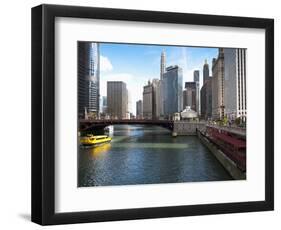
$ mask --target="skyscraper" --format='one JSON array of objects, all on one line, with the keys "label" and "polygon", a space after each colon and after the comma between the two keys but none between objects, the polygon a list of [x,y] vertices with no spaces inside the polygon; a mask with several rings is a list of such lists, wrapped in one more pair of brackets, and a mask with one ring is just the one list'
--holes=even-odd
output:
[{"label": "skyscraper", "polygon": [[201,112],[201,118],[206,119],[207,119],[206,114],[207,106],[206,102],[207,98],[206,93],[207,84],[205,82],[201,88],[200,92],[200,96],[201,102],[200,100]]},{"label": "skyscraper", "polygon": [[200,113],[199,109],[200,107],[200,82],[199,84],[200,80],[200,74],[199,70],[195,70],[194,73],[194,81],[196,84],[196,110],[195,110],[199,115]]},{"label": "skyscraper", "polygon": [[122,105],[122,109],[124,109],[125,113],[125,118],[123,115],[122,119],[129,119],[130,117],[129,106],[129,92],[126,86],[126,82],[125,84],[124,82],[125,86],[124,89],[125,87],[124,99]]},{"label": "skyscraper", "polygon": [[153,117],[155,107],[153,106],[154,98],[153,86],[151,82],[149,81],[148,80],[148,84],[143,87],[143,118],[146,119],[152,119]]},{"label": "skyscraper", "polygon": [[120,81],[108,81],[107,84],[107,112],[109,116],[113,119],[125,119],[127,118],[128,98],[128,94],[127,90],[126,85],[124,82]]},{"label": "skyscraper", "polygon": [[[209,76],[209,66],[207,62],[207,60],[205,60],[205,62],[203,66],[203,85],[200,92],[200,104],[201,112],[200,110],[201,116],[202,118],[207,120],[207,119],[212,117],[212,78],[213,77]],[[215,63],[214,61],[213,64]]]},{"label": "skyscraper", "polygon": [[194,70],[194,74],[193,78],[194,80],[192,81],[196,82],[199,82],[200,78],[200,74],[199,70]]},{"label": "skyscraper", "polygon": [[203,67],[203,85],[209,78],[209,66],[207,62],[207,58],[205,61],[205,63]]},{"label": "skyscraper", "polygon": [[127,89],[127,106],[126,113],[127,113],[126,116],[128,120],[131,116],[132,106],[132,100],[130,91]]},{"label": "skyscraper", "polygon": [[163,76],[163,80],[164,88],[163,86],[164,98],[164,114],[166,118],[170,118],[174,113],[179,112],[182,110],[182,105],[183,107],[182,100],[182,93],[183,89],[182,84],[182,69],[176,65],[177,66],[171,66],[166,68],[166,71]]},{"label": "skyscraper", "polygon": [[184,109],[188,106],[193,110],[197,112],[197,106],[196,102],[197,98],[197,82],[185,82],[185,90],[183,92],[183,107]]},{"label": "skyscraper", "polygon": [[101,96],[100,99],[100,103],[99,107],[100,109],[100,113],[107,113],[107,97],[105,96]]},{"label": "skyscraper", "polygon": [[164,72],[165,74],[166,64],[166,55],[164,51],[163,50],[161,54],[160,67],[160,80],[163,80]]},{"label": "skyscraper", "polygon": [[202,118],[207,120],[207,119],[212,117],[212,77],[209,77],[209,78],[203,85],[200,92],[201,106],[201,116]]},{"label": "skyscraper", "polygon": [[158,80],[156,84],[156,81],[154,85],[155,97],[155,104],[156,108],[154,116],[157,118],[163,117],[164,115],[164,79],[164,74],[166,70],[166,56],[165,51],[162,51],[160,61],[160,80]]},{"label": "skyscraper", "polygon": [[228,48],[224,50],[224,69],[225,73],[224,75],[225,97],[224,101],[225,107],[225,115],[231,120],[233,120],[240,116],[244,121],[247,114],[246,93],[246,49],[240,49]]},{"label": "skyscraper", "polygon": [[136,103],[136,118],[138,119],[142,119],[143,115],[143,105],[142,100],[138,100]]},{"label": "skyscraper", "polygon": [[221,119],[224,117],[225,113],[224,96],[224,55],[223,48],[219,48],[219,52],[218,57],[217,59],[213,59],[212,72],[212,118],[217,119]]},{"label": "skyscraper", "polygon": [[209,78],[205,84],[206,84],[206,119],[211,118],[212,116],[212,79],[214,78],[210,77]]},{"label": "skyscraper", "polygon": [[163,116],[163,89],[162,82],[164,81],[157,79],[153,79],[152,81],[154,97],[153,104],[154,109],[153,110],[153,117],[154,119],[158,119]]},{"label": "skyscraper", "polygon": [[80,118],[84,116],[85,111],[93,116],[97,116],[99,112],[99,93],[100,89],[99,83],[100,73],[99,68],[100,70],[99,51],[99,44],[91,42],[78,42],[78,112]]}]

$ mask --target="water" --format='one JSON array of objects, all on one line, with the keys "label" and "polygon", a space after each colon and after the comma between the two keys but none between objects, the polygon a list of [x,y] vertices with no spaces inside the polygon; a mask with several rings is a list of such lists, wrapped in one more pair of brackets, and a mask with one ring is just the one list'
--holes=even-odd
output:
[{"label": "water", "polygon": [[147,184],[166,183],[191,182],[200,181],[210,181],[231,180],[231,177],[212,154],[200,141],[196,136],[184,136],[172,137],[170,131],[156,126],[114,125],[114,135],[111,143],[105,144],[101,146],[89,149],[80,149],[79,155],[78,184],[79,187],[92,186],[119,185]]}]

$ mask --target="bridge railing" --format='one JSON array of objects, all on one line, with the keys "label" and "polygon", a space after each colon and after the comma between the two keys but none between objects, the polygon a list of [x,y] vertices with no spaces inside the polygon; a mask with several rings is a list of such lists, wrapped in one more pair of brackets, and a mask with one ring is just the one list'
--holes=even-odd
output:
[{"label": "bridge railing", "polygon": [[222,126],[214,124],[206,124],[206,128],[207,127],[215,128],[216,129],[225,131],[231,133],[238,134],[244,136],[246,136],[246,128],[235,127],[231,126],[232,127],[228,126]]},{"label": "bridge railing", "polygon": [[82,122],[95,123],[105,123],[114,122],[112,123],[118,122],[123,122],[121,123],[129,122],[127,123],[136,122],[162,122],[164,123],[169,122],[173,122],[173,120],[154,119],[86,119],[88,120],[84,119],[81,119],[78,121],[84,123]]}]

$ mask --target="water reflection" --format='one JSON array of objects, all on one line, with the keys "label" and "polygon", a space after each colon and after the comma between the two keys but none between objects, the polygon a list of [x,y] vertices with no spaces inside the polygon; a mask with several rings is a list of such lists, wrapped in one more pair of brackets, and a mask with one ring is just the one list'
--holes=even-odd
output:
[{"label": "water reflection", "polygon": [[104,144],[99,146],[93,147],[95,148],[90,148],[91,150],[91,155],[96,158],[99,157],[103,157],[105,153],[106,154],[109,151],[111,147],[111,143],[106,143]]}]

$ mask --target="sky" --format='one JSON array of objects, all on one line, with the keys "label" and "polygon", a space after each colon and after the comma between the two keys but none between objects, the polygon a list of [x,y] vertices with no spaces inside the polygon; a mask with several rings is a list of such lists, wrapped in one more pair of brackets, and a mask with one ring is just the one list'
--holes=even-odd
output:
[{"label": "sky", "polygon": [[166,67],[173,65],[177,65],[183,69],[183,88],[184,86],[184,82],[189,81],[193,81],[193,70],[200,70],[200,89],[203,81],[203,67],[206,58],[209,65],[210,73],[211,76],[211,67],[212,59],[217,57],[218,49],[216,48],[185,47],[181,46],[140,45],[136,44],[104,43],[100,43],[100,96],[106,96],[106,87],[107,81],[122,81],[126,83],[129,94],[129,111],[135,114],[136,112],[136,101],[142,100],[143,86],[147,84],[148,80],[156,79],[160,79],[160,60],[162,51],[166,52]]}]

